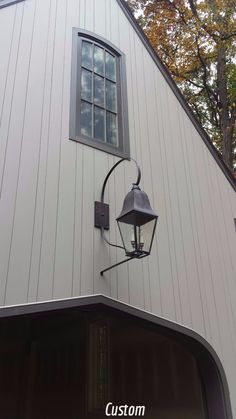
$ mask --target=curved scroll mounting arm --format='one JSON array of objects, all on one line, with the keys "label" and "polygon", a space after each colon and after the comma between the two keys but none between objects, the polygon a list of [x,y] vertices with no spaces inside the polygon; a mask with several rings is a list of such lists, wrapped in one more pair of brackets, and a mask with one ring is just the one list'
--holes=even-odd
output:
[{"label": "curved scroll mounting arm", "polygon": [[133,184],[138,185],[139,185],[141,178],[141,171],[139,166],[137,162],[132,158],[123,158],[120,160],[111,168],[106,177],[103,184],[101,196],[101,201],[103,204],[104,200],[105,188],[108,180],[111,174],[117,166],[121,163],[126,160],[134,162],[137,168],[138,173],[137,178],[137,179],[136,183]]},{"label": "curved scroll mounting arm", "polygon": [[[133,184],[138,185],[139,185],[141,178],[141,171],[139,166],[137,162],[132,158],[123,158],[117,162],[110,170],[107,175],[104,181],[101,194],[101,201],[102,205],[104,202],[104,198],[106,185],[109,178],[111,174],[117,166],[125,160],[132,161],[135,163],[137,170],[137,179],[135,183]],[[105,241],[105,242],[111,246],[118,248],[124,249],[124,247],[113,244],[109,242],[104,233],[104,226],[100,226],[101,230],[101,233],[102,237]]]}]

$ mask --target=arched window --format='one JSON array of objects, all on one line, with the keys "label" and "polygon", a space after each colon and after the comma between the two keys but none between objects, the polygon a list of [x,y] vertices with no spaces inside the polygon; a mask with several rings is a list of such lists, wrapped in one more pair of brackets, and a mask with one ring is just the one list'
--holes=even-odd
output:
[{"label": "arched window", "polygon": [[125,57],[123,53],[111,43],[97,35],[84,30],[73,28],[72,64],[71,91],[70,122],[70,139],[74,140],[114,155],[124,157],[129,157],[130,153],[129,146],[127,99]]}]

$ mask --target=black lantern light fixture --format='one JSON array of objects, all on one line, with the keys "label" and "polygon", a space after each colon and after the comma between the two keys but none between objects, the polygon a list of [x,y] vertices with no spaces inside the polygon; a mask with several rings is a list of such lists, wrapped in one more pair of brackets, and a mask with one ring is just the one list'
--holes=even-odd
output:
[{"label": "black lantern light fixture", "polygon": [[[138,258],[139,259],[148,256],[151,252],[152,245],[158,217],[151,207],[147,194],[139,188],[139,185],[141,177],[141,171],[136,161],[132,159],[123,158],[116,163],[111,169],[104,180],[101,197],[101,202],[95,202],[95,227],[100,228],[103,239],[111,246],[124,249],[127,257],[126,259],[101,271],[101,275],[108,270],[128,261],[134,258]],[[132,189],[125,197],[121,213],[116,220],[117,221],[123,244],[123,246],[118,246],[109,242],[105,236],[104,231],[109,229],[109,205],[104,202],[105,187],[109,177],[115,168],[125,160],[132,160],[136,165],[138,174],[136,183],[132,183]]]}]

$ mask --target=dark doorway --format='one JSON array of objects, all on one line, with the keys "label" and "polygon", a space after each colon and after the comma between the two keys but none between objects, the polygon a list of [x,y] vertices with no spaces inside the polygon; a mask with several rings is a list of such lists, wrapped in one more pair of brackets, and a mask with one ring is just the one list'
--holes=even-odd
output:
[{"label": "dark doorway", "polygon": [[207,391],[198,358],[194,353],[192,346],[169,330],[121,311],[112,309],[100,304],[94,304],[86,306],[67,308],[0,318],[0,417],[6,419],[65,419],[106,418],[105,409],[108,402],[116,406],[145,406],[145,419],[204,419],[212,417],[207,400]]}]

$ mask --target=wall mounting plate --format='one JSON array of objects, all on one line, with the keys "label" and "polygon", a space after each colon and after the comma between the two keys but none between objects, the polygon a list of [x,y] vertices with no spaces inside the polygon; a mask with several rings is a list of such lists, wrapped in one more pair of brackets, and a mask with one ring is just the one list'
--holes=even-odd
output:
[{"label": "wall mounting plate", "polygon": [[108,204],[96,201],[95,200],[94,215],[95,223],[95,227],[99,228],[103,227],[105,230],[109,230],[109,206]]}]

